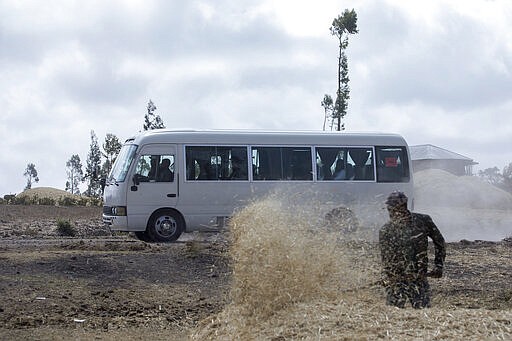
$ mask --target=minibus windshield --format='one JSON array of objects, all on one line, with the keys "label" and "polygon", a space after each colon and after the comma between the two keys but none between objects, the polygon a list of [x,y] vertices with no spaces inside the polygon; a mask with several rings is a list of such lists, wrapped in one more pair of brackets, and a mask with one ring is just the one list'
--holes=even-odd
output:
[{"label": "minibus windshield", "polygon": [[120,182],[125,181],[128,171],[132,162],[134,158],[137,147],[137,145],[127,144],[122,147],[118,156],[115,162],[108,178],[109,181]]}]

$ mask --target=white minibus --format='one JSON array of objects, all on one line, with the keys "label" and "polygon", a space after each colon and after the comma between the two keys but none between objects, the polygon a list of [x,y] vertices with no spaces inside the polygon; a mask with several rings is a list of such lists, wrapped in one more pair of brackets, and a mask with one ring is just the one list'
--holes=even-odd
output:
[{"label": "white minibus", "polygon": [[218,230],[235,211],[253,200],[277,189],[306,196],[327,210],[337,206],[342,206],[357,211],[359,207],[365,207],[365,212],[374,212],[377,222],[383,223],[383,204],[387,195],[394,190],[404,191],[413,202],[413,183],[409,150],[404,138],[395,134],[331,132],[232,131],[228,130],[163,130],[146,131],[126,140],[105,182],[104,194],[103,221],[114,231],[135,232],[138,238],[146,241],[169,242],[177,240],[183,232]]}]

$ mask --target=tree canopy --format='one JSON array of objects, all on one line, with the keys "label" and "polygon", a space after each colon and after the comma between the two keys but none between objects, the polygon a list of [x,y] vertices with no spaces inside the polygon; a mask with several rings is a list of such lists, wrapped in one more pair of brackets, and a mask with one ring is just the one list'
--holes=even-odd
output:
[{"label": "tree canopy", "polygon": [[91,130],[91,140],[90,149],[87,157],[86,166],[86,173],[84,177],[87,181],[87,189],[85,193],[88,196],[93,197],[97,197],[101,196],[101,186],[99,180],[100,176],[101,156],[101,152],[99,146],[97,137],[93,130]]},{"label": "tree canopy", "polygon": [[149,100],[147,107],[147,112],[144,118],[144,123],[143,127],[144,131],[155,129],[158,129],[165,128],[163,121],[159,115],[155,114],[156,109],[157,109],[152,100]]},{"label": "tree canopy", "polygon": [[108,133],[105,138],[105,141],[102,146],[103,150],[102,154],[105,158],[104,162],[101,169],[101,177],[106,178],[110,171],[114,162],[118,155],[121,149],[122,145],[118,138],[114,134]]},{"label": "tree canopy", "polygon": [[29,163],[27,166],[23,175],[27,178],[27,184],[25,188],[25,190],[33,188],[32,187],[33,182],[39,182],[38,173],[33,163]]},{"label": "tree canopy", "polygon": [[[357,24],[357,15],[354,9],[350,10],[346,9],[343,13],[333,20],[330,29],[331,34],[337,37],[339,42],[338,69],[338,81],[336,95],[336,99],[333,106],[326,106],[325,99],[330,95],[325,95],[322,104],[326,117],[328,113],[332,120],[331,123],[331,130],[334,126],[338,132],[345,129],[344,123],[342,122],[347,113],[350,89],[348,83],[349,83],[348,70],[348,62],[345,50],[348,45],[348,37],[349,35],[358,33]],[[325,129],[325,118],[324,119],[324,131]]]},{"label": "tree canopy", "polygon": [[73,194],[80,194],[79,183],[83,182],[83,178],[84,178],[81,161],[79,155],[76,154],[71,156],[71,157],[66,163],[68,180],[66,183],[66,191],[70,191]]}]

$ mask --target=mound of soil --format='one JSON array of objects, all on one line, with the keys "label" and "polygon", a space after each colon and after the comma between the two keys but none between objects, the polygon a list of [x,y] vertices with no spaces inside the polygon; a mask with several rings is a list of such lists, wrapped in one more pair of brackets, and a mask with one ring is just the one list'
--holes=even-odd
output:
[{"label": "mound of soil", "polygon": [[474,176],[456,176],[445,171],[432,169],[418,172],[414,174],[415,192],[415,211],[431,215],[445,237],[449,241],[457,241],[462,239],[499,241],[512,235],[512,194],[502,190]]},{"label": "mound of soil", "polygon": [[484,181],[480,178],[475,176],[456,176],[446,171],[435,169],[431,169],[414,173],[415,195],[415,202],[418,207],[429,207],[433,206],[448,207],[459,207],[475,209],[489,209],[512,210],[512,194],[505,191]]}]

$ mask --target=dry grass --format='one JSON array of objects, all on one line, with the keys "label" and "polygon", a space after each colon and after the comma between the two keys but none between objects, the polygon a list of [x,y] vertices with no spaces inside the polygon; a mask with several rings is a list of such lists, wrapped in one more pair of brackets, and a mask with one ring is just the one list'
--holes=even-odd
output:
[{"label": "dry grass", "polygon": [[453,339],[487,339],[506,340],[512,337],[512,312],[508,310],[464,309],[437,304],[434,308],[425,310],[403,309],[385,306],[384,295],[380,288],[374,285],[379,278],[378,251],[369,244],[359,241],[347,241],[344,235],[334,232],[329,232],[317,226],[321,220],[314,213],[317,209],[300,207],[281,200],[275,196],[253,203],[237,214],[231,221],[233,272],[231,302],[222,312],[203,321],[190,337],[195,340],[213,339],[222,340],[319,340],[388,339],[430,339],[434,340]]}]

